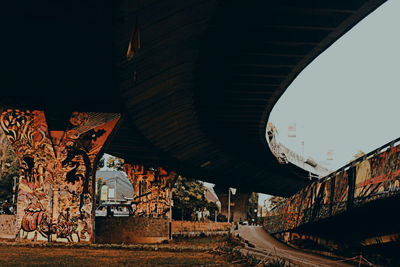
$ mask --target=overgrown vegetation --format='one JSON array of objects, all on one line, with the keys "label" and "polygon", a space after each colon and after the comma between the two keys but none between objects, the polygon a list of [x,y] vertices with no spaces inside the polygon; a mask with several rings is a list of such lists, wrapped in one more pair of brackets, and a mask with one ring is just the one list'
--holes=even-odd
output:
[{"label": "overgrown vegetation", "polygon": [[241,263],[247,266],[270,267],[268,266],[275,267],[293,267],[298,266],[288,260],[280,258],[275,255],[269,255],[267,258],[261,255],[257,256],[249,251],[245,250],[241,250],[245,245],[246,242],[249,246],[248,242],[239,236],[235,236],[230,234],[227,239],[227,240],[230,245],[222,248],[219,248],[220,252],[229,255],[231,263]]},{"label": "overgrown vegetation", "polygon": [[173,193],[173,219],[178,220],[195,220],[195,211],[203,211],[205,207],[210,213],[210,217],[214,219],[215,212],[218,208],[216,204],[212,202],[208,202],[205,196],[206,187],[200,181],[194,180],[179,176],[174,186]]},{"label": "overgrown vegetation", "polygon": [[3,131],[0,131],[0,201],[2,202],[6,201],[11,203],[13,194],[14,178],[18,184],[19,172],[19,165],[18,160],[9,143]]},{"label": "overgrown vegetation", "polygon": [[257,218],[258,200],[258,193],[254,193],[254,191],[250,196],[247,208],[247,218],[249,222],[257,222]]},{"label": "overgrown vegetation", "polygon": [[107,167],[117,171],[123,171],[123,169],[124,159],[112,156],[106,156],[106,154],[98,161],[97,166],[97,170],[99,170],[104,167]]}]

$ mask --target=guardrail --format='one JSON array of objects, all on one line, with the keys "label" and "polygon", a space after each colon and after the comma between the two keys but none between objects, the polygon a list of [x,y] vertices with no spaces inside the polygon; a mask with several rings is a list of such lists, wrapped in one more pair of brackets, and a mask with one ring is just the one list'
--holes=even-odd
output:
[{"label": "guardrail", "polygon": [[374,200],[386,198],[400,193],[400,137],[359,158],[342,167],[336,171],[304,188],[289,198],[280,206],[274,209],[267,215],[266,222],[266,229],[271,233],[276,233],[288,231],[306,223],[313,222],[336,215]]}]

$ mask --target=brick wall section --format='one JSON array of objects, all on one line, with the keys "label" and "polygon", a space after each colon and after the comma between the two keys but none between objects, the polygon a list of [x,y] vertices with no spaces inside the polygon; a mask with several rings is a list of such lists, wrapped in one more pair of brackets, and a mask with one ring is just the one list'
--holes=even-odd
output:
[{"label": "brick wall section", "polygon": [[175,233],[190,232],[200,232],[221,231],[226,231],[230,229],[231,225],[231,223],[221,222],[216,222],[218,223],[207,221],[208,222],[188,221],[173,221],[172,224],[172,233],[177,234]]},{"label": "brick wall section", "polygon": [[14,215],[0,215],[0,238],[4,238],[11,239],[15,238],[16,232],[15,234],[16,228],[15,224],[16,220],[16,216]]},{"label": "brick wall section", "polygon": [[158,243],[169,239],[169,223],[168,219],[162,218],[136,217],[114,217],[112,218],[96,218],[95,231],[95,242],[98,243]]}]

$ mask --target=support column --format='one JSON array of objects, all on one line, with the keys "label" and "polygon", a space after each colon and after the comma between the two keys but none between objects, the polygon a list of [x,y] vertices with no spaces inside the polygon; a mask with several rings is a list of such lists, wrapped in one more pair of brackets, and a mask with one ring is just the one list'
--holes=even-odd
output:
[{"label": "support column", "polygon": [[[230,198],[231,206],[230,212],[232,220],[231,222],[239,222],[241,218],[243,220],[247,220],[247,210],[248,202],[250,197],[250,193],[244,193],[240,194],[239,192],[235,194],[237,195],[231,195],[231,200]],[[225,193],[220,193],[219,192],[218,197],[221,203],[221,214],[227,217],[228,217],[228,189],[227,192]]]},{"label": "support column", "polygon": [[142,165],[128,164],[124,164],[123,167],[134,189],[133,198],[133,208],[136,216],[163,217],[168,217],[171,213],[169,212],[170,206],[170,192],[176,180],[177,176],[175,172],[169,172],[160,167],[154,168],[150,168]]},{"label": "support column", "polygon": [[0,123],[19,160],[20,170],[20,178],[17,205],[16,237],[21,239],[69,242],[88,242],[93,241],[93,201],[94,187],[93,178],[95,169],[94,165],[103,146],[119,120],[121,115],[114,113],[72,113],[64,131],[49,131],[44,111],[23,111],[15,109],[10,109],[1,114]]}]

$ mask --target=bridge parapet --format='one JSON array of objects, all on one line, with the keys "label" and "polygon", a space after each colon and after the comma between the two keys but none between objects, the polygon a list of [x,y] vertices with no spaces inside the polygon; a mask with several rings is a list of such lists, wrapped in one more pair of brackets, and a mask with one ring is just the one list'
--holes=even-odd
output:
[{"label": "bridge parapet", "polygon": [[376,200],[388,198],[400,194],[400,145],[396,145],[400,140],[399,138],[356,160],[350,163],[320,180],[314,182],[289,198],[280,206],[274,209],[267,215],[266,224],[266,229],[271,233],[279,233],[292,230],[300,226],[338,215]]}]

